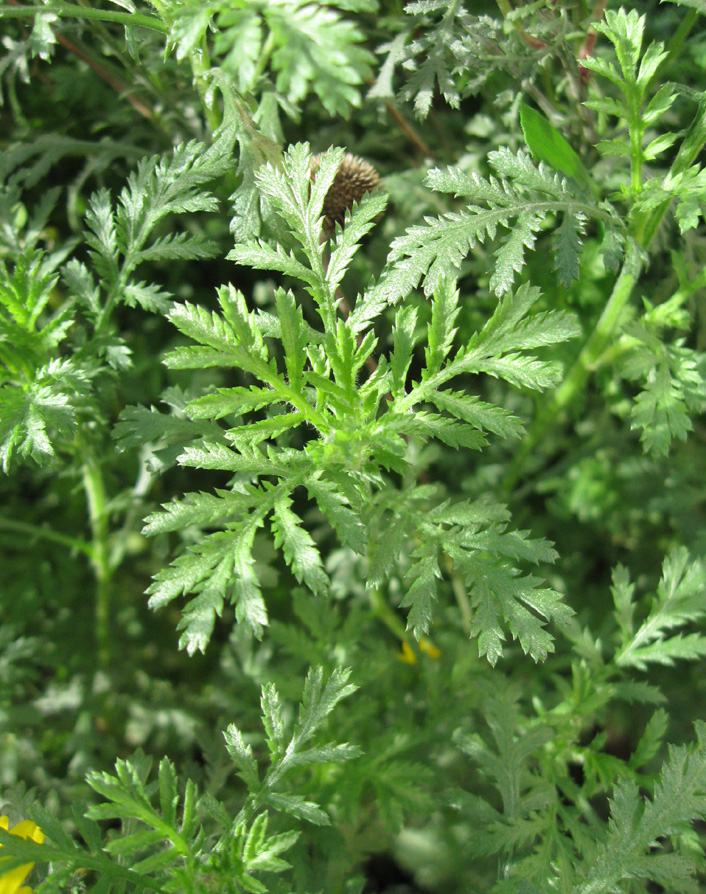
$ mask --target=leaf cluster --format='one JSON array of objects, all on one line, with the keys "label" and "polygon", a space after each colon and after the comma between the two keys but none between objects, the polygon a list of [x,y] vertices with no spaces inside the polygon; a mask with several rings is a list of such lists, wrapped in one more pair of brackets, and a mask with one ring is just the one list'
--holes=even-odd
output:
[{"label": "leaf cluster", "polygon": [[[92,266],[77,259],[65,260],[76,247],[76,239],[49,253],[38,246],[58,196],[57,190],[49,191],[30,216],[23,215],[18,184],[11,179],[1,197],[5,226],[3,236],[5,260],[0,262],[0,451],[4,471],[8,471],[14,456],[30,457],[42,465],[54,458],[58,444],[64,452],[75,450],[72,442],[79,430],[79,421],[99,412],[98,385],[131,365],[130,351],[123,337],[116,333],[112,317],[117,305],[138,306],[151,313],[165,310],[170,296],[156,285],[138,280],[133,273],[144,263],[178,258],[197,259],[214,254],[214,242],[200,235],[175,232],[156,236],[155,231],[166,215],[215,210],[218,202],[203,186],[229,169],[235,130],[233,112],[218,141],[207,150],[197,141],[176,148],[170,158],[155,156],[143,159],[121,192],[116,210],[107,189],[92,194],[86,214],[86,241]],[[52,295],[60,286],[62,295],[58,308],[52,309]]]},{"label": "leaf cluster", "polygon": [[[702,432],[698,418],[706,406],[702,325],[704,176],[698,161],[706,136],[700,1],[637,11],[602,5],[499,2],[497,13],[458,0],[401,5],[391,0],[112,3],[1,5],[0,248],[0,453],[4,470],[0,583],[0,778],[10,826],[30,816],[48,836],[43,844],[0,832],[0,875],[33,862],[36,894],[153,891],[359,894],[377,888],[375,862],[387,853],[432,891],[696,892],[704,874],[704,734],[698,661],[706,655]],[[344,182],[359,155],[375,163],[384,188],[362,193]],[[348,188],[356,197],[335,228],[323,210]]]},{"label": "leaf cluster", "polygon": [[186,304],[175,306],[169,318],[195,344],[174,348],[165,363],[176,369],[219,367],[241,370],[256,383],[223,388],[187,403],[186,412],[193,419],[226,420],[221,439],[186,448],[178,460],[183,465],[235,474],[230,489],[190,494],[147,519],[146,534],[173,532],[192,524],[215,528],[160,574],[151,590],[151,606],[161,607],[183,593],[194,592],[182,625],[187,630],[181,642],[188,650],[203,649],[226,599],[236,605],[236,617],[258,633],[267,617],[252,553],[255,533],[268,519],[275,541],[296,579],[320,596],[330,587],[318,547],[293,507],[294,490],[302,487],[346,547],[369,557],[369,586],[382,586],[406,538],[417,538],[404,606],[410,607],[408,624],[417,637],[428,631],[440,572],[439,555],[442,548],[457,564],[471,589],[477,613],[473,632],[481,635],[480,648],[494,662],[501,653],[502,621],[535,659],[545,656],[552,643],[537,616],[560,621],[568,616],[554,592],[534,577],[521,575],[514,561],[551,562],[555,555],[547,545],[505,530],[508,517],[500,505],[465,502],[447,503],[435,488],[419,486],[398,498],[405,501],[390,513],[389,476],[408,473],[408,442],[437,440],[452,447],[482,448],[486,433],[504,438],[519,436],[522,423],[502,408],[444,387],[462,375],[489,375],[524,389],[542,390],[557,382],[558,366],[526,352],[560,342],[577,334],[574,319],[560,312],[530,313],[539,298],[539,290],[523,287],[500,303],[489,321],[464,347],[453,349],[460,295],[449,279],[437,281],[427,333],[426,365],[418,381],[407,384],[417,336],[416,313],[409,307],[396,313],[392,354],[372,357],[377,343],[372,326],[382,301],[378,285],[360,297],[349,317],[340,318],[338,289],[359,242],[385,205],[382,195],[366,195],[337,233],[325,265],[321,235],[321,206],[342,158],[339,150],[326,154],[312,186],[308,147],[294,146],[280,168],[265,166],[256,176],[261,189],[291,229],[295,247],[289,251],[260,239],[234,248],[231,259],[297,278],[311,297],[318,326],[309,324],[292,291],[279,288],[275,293],[276,316],[261,310],[249,312],[244,296],[231,286],[219,289],[219,314]]},{"label": "leaf cluster", "polygon": [[[227,749],[249,791],[243,805],[236,815],[209,791],[199,794],[197,785],[189,778],[182,789],[173,763],[165,757],[160,763],[156,780],[151,778],[152,759],[141,753],[115,763],[115,774],[91,771],[86,782],[104,800],[85,811],[75,804],[72,815],[82,842],[71,836],[52,813],[36,802],[28,811],[49,839],[40,844],[0,831],[3,847],[3,872],[27,862],[57,862],[75,877],[87,871],[98,875],[93,890],[181,891],[226,890],[233,893],[266,894],[272,888],[258,877],[263,873],[286,873],[292,866],[280,856],[295,844],[300,831],[269,832],[270,811],[286,814],[296,820],[320,824],[329,823],[327,812],[300,796],[281,792],[283,778],[302,767],[343,762],[359,755],[357,747],[345,744],[316,745],[312,742],[337,704],[357,689],[347,682],[351,670],[337,669],[326,679],[321,668],[311,669],[305,681],[298,721],[291,736],[287,734],[284,708],[273,685],[262,688],[263,722],[270,766],[261,781],[253,750],[234,724],[225,731]],[[99,823],[119,821],[119,831],[105,835]],[[50,877],[40,890],[48,892],[57,890]]]}]

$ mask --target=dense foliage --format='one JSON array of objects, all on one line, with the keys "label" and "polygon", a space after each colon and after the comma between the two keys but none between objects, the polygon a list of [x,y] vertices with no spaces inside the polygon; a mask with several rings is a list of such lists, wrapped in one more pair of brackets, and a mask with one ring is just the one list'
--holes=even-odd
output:
[{"label": "dense foliage", "polygon": [[507,893],[698,892],[706,879],[705,618],[706,176],[698,161],[706,140],[706,5],[700,0],[632,4],[426,0],[144,0],[29,4],[0,2],[0,536],[0,891],[16,894],[26,875],[37,894],[138,891],[363,894],[382,890]]}]

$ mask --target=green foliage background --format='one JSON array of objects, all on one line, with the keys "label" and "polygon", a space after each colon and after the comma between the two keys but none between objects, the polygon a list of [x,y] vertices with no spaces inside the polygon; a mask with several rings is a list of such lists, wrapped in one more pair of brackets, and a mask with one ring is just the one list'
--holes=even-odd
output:
[{"label": "green foliage background", "polygon": [[[706,8],[701,0],[632,4],[466,2],[169,0],[29,4],[0,3],[0,488],[0,807],[12,823],[32,818],[47,835],[43,845],[0,831],[0,875],[31,861],[36,892],[327,892],[697,892],[705,879],[706,739],[702,662],[706,654],[704,261]],[[322,224],[323,205],[346,151],[367,158],[381,173],[381,188],[365,194],[333,232]],[[376,868],[383,858],[398,869],[397,888],[384,887]]]}]

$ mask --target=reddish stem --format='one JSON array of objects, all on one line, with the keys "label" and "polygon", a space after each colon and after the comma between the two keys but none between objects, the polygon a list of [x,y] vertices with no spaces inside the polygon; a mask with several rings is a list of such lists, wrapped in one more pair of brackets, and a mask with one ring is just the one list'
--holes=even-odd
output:
[{"label": "reddish stem", "polygon": [[[581,60],[593,55],[597,38],[597,33],[592,26],[587,33],[583,44],[578,55],[578,59]],[[605,8],[607,4],[607,0],[598,0],[594,9],[593,16],[596,21],[601,21],[604,15]],[[579,63],[579,75],[582,83],[587,83],[591,76],[591,72]]]},{"label": "reddish stem", "polygon": [[[105,69],[90,54],[61,34],[57,34],[56,38],[59,43],[79,58],[86,62],[105,82],[128,101],[138,113],[149,120],[153,118],[153,111],[138,99],[128,92],[129,88],[125,83]],[[23,5],[16,0],[6,0],[7,4],[19,7]]]}]

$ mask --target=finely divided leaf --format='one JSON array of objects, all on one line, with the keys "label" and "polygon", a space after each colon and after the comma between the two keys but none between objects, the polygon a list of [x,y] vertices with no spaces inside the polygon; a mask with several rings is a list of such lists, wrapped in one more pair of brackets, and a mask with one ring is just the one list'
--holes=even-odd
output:
[{"label": "finely divided leaf", "polygon": [[564,238],[558,243],[562,253],[557,256],[557,266],[564,280],[568,282],[578,268],[578,235],[582,233],[588,216],[599,218],[614,227],[614,221],[589,198],[576,192],[564,178],[547,170],[542,163],[536,167],[527,153],[514,154],[505,149],[490,154],[489,161],[504,179],[485,179],[476,174],[469,176],[457,171],[431,171],[426,180],[433,188],[462,195],[471,201],[465,209],[436,218],[426,218],[424,226],[415,226],[393,242],[386,272],[379,283],[366,296],[365,302],[394,304],[424,281],[424,292],[430,295],[443,277],[453,277],[464,257],[480,243],[495,239],[500,227],[509,229],[495,252],[497,260],[490,282],[491,290],[500,296],[512,287],[516,273],[523,268],[525,248],[532,249],[547,216],[561,214],[576,236],[571,240]]},{"label": "finely divided leaf", "polygon": [[276,546],[281,547],[286,561],[291,567],[298,582],[304,582],[315,595],[324,595],[328,590],[330,582],[323,568],[320,552],[309,534],[302,526],[302,521],[291,509],[291,498],[284,496],[275,502],[272,527]]},{"label": "finely divided leaf", "polygon": [[457,330],[454,325],[459,312],[459,291],[455,286],[455,282],[442,279],[435,290],[432,305],[431,319],[427,333],[428,347],[425,352],[426,366],[424,377],[433,376],[439,371],[443,362],[447,359],[453,344],[453,340]]},{"label": "finely divided leaf", "polygon": [[407,579],[410,583],[400,606],[410,608],[407,624],[407,629],[411,629],[417,639],[429,632],[434,603],[437,598],[437,582],[441,577],[438,559],[438,545],[434,539],[430,538],[425,542],[419,545],[414,552],[415,561],[407,575]]},{"label": "finely divided leaf", "polygon": [[617,664],[644,670],[652,663],[671,665],[678,659],[692,659],[706,655],[706,637],[699,633],[685,635],[671,632],[701,618],[706,614],[706,568],[701,561],[690,561],[688,551],[683,547],[671,552],[664,560],[662,578],[648,616],[636,631],[631,631],[633,620],[632,609],[627,607],[626,600],[632,597],[632,588],[619,591],[618,602],[622,609],[623,644],[616,657]]},{"label": "finely divided leaf", "polygon": [[300,384],[306,358],[306,348],[308,344],[308,328],[304,322],[301,306],[297,304],[291,292],[285,292],[281,289],[277,291],[276,299],[277,313],[282,329],[282,342],[285,353],[285,361],[289,380],[289,384],[296,387]]}]

